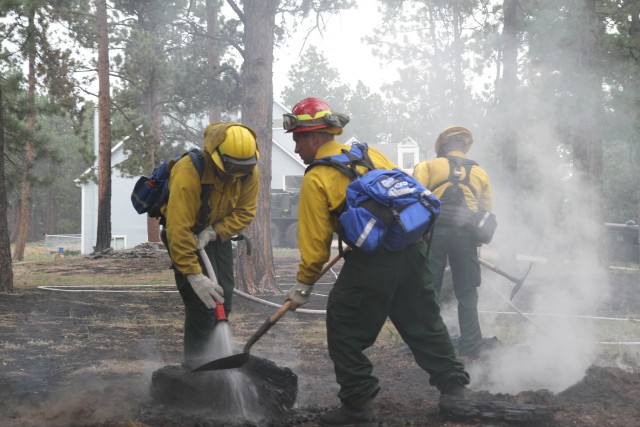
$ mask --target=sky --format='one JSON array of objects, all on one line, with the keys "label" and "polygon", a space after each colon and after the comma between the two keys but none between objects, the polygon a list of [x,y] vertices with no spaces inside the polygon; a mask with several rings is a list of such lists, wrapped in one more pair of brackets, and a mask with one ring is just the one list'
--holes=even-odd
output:
[{"label": "sky", "polygon": [[371,47],[362,41],[363,37],[372,34],[379,25],[381,19],[375,2],[368,2],[360,0],[357,9],[346,10],[328,18],[326,28],[322,33],[316,31],[307,39],[306,46],[304,38],[312,23],[307,23],[302,26],[302,30],[288,39],[287,44],[277,48],[274,53],[274,96],[277,100],[287,83],[287,74],[293,65],[297,63],[300,56],[309,46],[313,45],[325,55],[331,67],[338,70],[344,83],[354,85],[360,80],[373,91],[377,91],[383,82],[392,81],[393,70],[381,66],[380,61],[371,53]]}]

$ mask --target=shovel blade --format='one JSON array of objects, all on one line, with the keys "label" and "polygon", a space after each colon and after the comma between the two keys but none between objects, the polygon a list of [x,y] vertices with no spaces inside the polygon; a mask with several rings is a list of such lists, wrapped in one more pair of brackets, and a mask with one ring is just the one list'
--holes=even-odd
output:
[{"label": "shovel blade", "polygon": [[221,370],[238,368],[242,366],[249,361],[249,352],[244,352],[229,356],[218,359],[213,360],[202,365],[192,370],[191,372],[197,372],[217,370]]}]

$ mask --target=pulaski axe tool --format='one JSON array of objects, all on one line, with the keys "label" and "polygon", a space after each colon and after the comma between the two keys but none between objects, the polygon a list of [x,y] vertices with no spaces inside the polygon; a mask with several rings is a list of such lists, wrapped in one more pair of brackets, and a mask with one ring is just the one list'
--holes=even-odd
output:
[{"label": "pulaski axe tool", "polygon": [[478,262],[482,265],[513,282],[515,285],[512,291],[510,297],[511,301],[522,286],[532,267],[533,263],[530,264],[525,274],[519,279],[511,275],[500,269],[496,266],[492,264],[481,258],[478,258]]},{"label": "pulaski axe tool", "polygon": [[[276,324],[281,317],[291,308],[291,301],[287,300],[278,310],[269,317],[249,339],[243,348],[243,352],[211,361],[204,364],[191,371],[195,372],[217,370],[238,368],[245,364],[249,359],[249,353],[251,346],[257,342],[272,326]],[[341,258],[343,254],[338,254],[326,264],[312,284],[314,284]],[[343,251],[343,253],[349,249],[348,248]]]}]

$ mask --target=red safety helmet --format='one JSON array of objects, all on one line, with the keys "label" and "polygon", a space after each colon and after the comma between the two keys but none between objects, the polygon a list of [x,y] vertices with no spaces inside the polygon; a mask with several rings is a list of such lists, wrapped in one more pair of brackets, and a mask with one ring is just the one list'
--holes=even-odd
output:
[{"label": "red safety helmet", "polygon": [[283,127],[288,133],[293,132],[320,131],[338,135],[342,134],[342,129],[350,120],[347,115],[339,113],[334,113],[329,105],[322,99],[310,97],[300,101],[293,107],[292,114],[283,114]]}]

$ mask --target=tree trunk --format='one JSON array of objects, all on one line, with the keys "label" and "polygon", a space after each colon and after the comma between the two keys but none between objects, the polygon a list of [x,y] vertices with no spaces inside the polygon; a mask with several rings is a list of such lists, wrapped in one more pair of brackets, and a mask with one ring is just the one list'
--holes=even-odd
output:
[{"label": "tree trunk", "polygon": [[7,217],[7,195],[5,178],[4,159],[5,146],[4,131],[4,116],[2,92],[2,82],[0,79],[0,292],[13,292],[13,276],[11,256]]},{"label": "tree trunk", "polygon": [[[154,76],[149,82],[149,86],[145,89],[143,94],[144,104],[144,111],[151,124],[149,131],[149,135],[145,140],[148,165],[148,170],[153,170],[156,165],[156,153],[160,144],[161,136],[161,131],[162,115],[158,105],[157,99],[158,95],[157,81]],[[161,242],[159,220],[148,217],[147,224],[147,233],[149,242]],[[161,45],[155,47],[157,57],[161,57],[163,53]]]},{"label": "tree trunk", "polygon": [[[266,207],[270,206],[272,125],[273,93],[272,73],[273,63],[273,42],[277,1],[247,0],[244,4],[244,42],[245,50],[242,71],[243,80],[242,111],[242,122],[256,131],[260,155],[260,171],[261,177],[258,206]],[[255,219],[244,233],[251,241],[253,249],[250,259],[243,250],[238,253],[238,287],[249,293],[264,293],[268,290],[280,293],[275,279],[270,233],[270,209],[258,209]]]},{"label": "tree trunk", "polygon": [[454,66],[453,99],[454,113],[452,116],[458,115],[466,113],[465,100],[468,96],[465,92],[464,79],[462,67],[463,62],[464,46],[462,39],[462,32],[463,18],[458,4],[454,1],[452,8],[453,18],[452,16],[453,32],[453,58]]},{"label": "tree trunk", "polygon": [[[210,77],[213,83],[214,92],[219,84],[220,50],[220,44],[218,40],[219,32],[219,14],[220,4],[219,0],[206,0],[207,33],[209,38],[208,49],[208,64],[210,73]],[[221,121],[221,108],[215,96],[209,108],[209,122],[213,123]]]},{"label": "tree trunk", "polygon": [[604,219],[602,186],[603,168],[602,127],[601,119],[604,115],[602,108],[603,103],[602,82],[599,70],[598,56],[600,52],[599,45],[599,38],[598,17],[596,13],[596,0],[580,0],[577,10],[578,18],[578,32],[577,36],[578,50],[578,56],[576,66],[578,73],[575,80],[580,83],[574,89],[576,93],[576,119],[573,124],[573,135],[574,139],[573,150],[575,165],[586,188],[581,193],[582,197],[579,208],[596,228],[594,232],[584,233],[580,237],[585,239],[596,248],[600,259],[604,259]]},{"label": "tree trunk", "polygon": [[19,209],[19,216],[18,233],[14,250],[13,259],[20,261],[24,260],[24,253],[28,231],[30,207],[30,196],[31,188],[29,175],[31,171],[33,162],[33,138],[35,134],[36,126],[36,110],[35,106],[36,86],[36,69],[35,65],[36,55],[36,51],[35,11],[30,8],[28,19],[28,29],[26,46],[28,54],[28,107],[29,113],[27,123],[27,127],[30,136],[27,138],[25,154],[25,167],[22,182],[21,202]]},{"label": "tree trunk", "polygon": [[96,12],[98,47],[98,68],[99,90],[98,96],[99,128],[98,136],[99,140],[98,181],[98,216],[95,252],[101,252],[111,246],[111,146],[109,72],[107,12],[106,0],[96,0]]},{"label": "tree trunk", "polygon": [[[149,156],[153,161],[154,166],[156,163],[156,151],[160,144],[161,134],[161,115],[154,107],[151,113],[156,115],[152,122],[151,137],[152,139],[150,145]],[[156,218],[152,218],[148,216],[147,222],[148,238],[148,242],[161,242],[160,233],[160,220]],[[155,88],[152,96],[155,100]]]},{"label": "tree trunk", "polygon": [[147,230],[148,242],[161,242],[160,235],[160,223],[159,225],[160,219],[158,218],[154,218],[147,215]]},{"label": "tree trunk", "polygon": [[499,142],[502,153],[502,172],[504,181],[511,184],[502,187],[500,197],[502,204],[505,208],[502,215],[509,215],[501,222],[503,231],[501,235],[509,237],[503,241],[505,249],[501,260],[503,264],[510,265],[515,263],[516,258],[519,229],[516,213],[516,196],[519,192],[518,185],[518,158],[517,154],[518,140],[518,109],[516,103],[518,88],[518,62],[517,58],[518,46],[517,34],[518,30],[518,20],[517,16],[518,0],[504,0],[503,7],[504,13],[503,32],[502,77],[498,83],[497,94],[497,106],[500,124],[497,128]]}]

